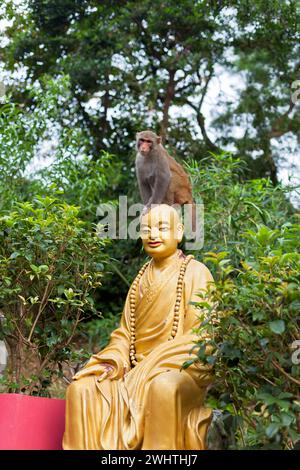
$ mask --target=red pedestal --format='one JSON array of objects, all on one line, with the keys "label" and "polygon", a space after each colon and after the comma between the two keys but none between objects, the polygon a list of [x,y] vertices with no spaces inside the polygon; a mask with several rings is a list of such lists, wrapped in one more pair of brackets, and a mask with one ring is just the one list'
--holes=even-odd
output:
[{"label": "red pedestal", "polygon": [[58,450],[62,449],[62,440],[65,423],[65,400],[35,397],[18,394],[0,394],[0,450]]}]

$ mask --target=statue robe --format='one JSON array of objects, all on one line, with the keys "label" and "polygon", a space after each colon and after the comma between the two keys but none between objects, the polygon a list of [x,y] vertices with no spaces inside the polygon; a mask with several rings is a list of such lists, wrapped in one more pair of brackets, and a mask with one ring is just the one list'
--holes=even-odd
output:
[{"label": "statue robe", "polygon": [[[211,410],[203,406],[207,388],[213,380],[210,366],[198,364],[184,370],[180,370],[184,362],[196,356],[190,354],[194,340],[199,340],[192,330],[199,325],[201,312],[189,303],[198,300],[197,291],[207,288],[207,283],[213,281],[210,271],[201,263],[192,259],[188,264],[184,278],[183,291],[180,308],[180,317],[177,335],[173,340],[168,341],[173,325],[177,281],[182,257],[182,253],[163,273],[154,280],[148,267],[142,277],[136,295],[136,356],[138,364],[131,369],[129,365],[130,322],[129,293],[127,297],[119,328],[112,333],[109,345],[99,353],[93,355],[83,370],[88,369],[89,375],[71,383],[67,389],[66,404],[66,428],[63,441],[63,449],[131,450],[142,449],[205,449],[206,432],[211,418]],[[115,370],[104,380],[99,381],[102,362],[111,364]],[[131,370],[124,376],[125,367]]]}]

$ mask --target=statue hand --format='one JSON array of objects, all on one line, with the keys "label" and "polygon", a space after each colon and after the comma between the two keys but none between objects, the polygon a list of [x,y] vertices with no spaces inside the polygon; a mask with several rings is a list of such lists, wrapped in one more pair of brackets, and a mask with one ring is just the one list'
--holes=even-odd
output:
[{"label": "statue hand", "polygon": [[82,369],[73,376],[73,380],[78,380],[85,377],[92,375],[100,376],[98,380],[102,380],[108,376],[113,370],[114,369],[112,365],[108,363],[103,363],[95,365],[88,367]]}]

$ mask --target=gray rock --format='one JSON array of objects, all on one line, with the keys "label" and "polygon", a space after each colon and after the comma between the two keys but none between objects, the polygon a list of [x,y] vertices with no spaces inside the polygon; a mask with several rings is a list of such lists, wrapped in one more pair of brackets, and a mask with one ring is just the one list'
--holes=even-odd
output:
[{"label": "gray rock", "polygon": [[235,429],[234,429],[232,416],[220,410],[213,410],[213,418],[209,428],[208,433],[207,441],[209,450],[225,450],[234,447],[235,441]]}]

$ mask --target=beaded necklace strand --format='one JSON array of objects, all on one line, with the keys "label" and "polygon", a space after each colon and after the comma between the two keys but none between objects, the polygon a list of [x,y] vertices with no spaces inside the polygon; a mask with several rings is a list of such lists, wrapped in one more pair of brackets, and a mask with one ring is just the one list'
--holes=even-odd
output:
[{"label": "beaded necklace strand", "polygon": [[[140,280],[148,266],[153,263],[153,259],[146,263],[145,263],[139,271],[138,274],[132,284],[129,298],[130,304],[130,360],[133,367],[138,364],[136,357],[135,342],[136,336],[135,325],[136,293]],[[174,310],[174,315],[173,324],[170,337],[169,336],[168,341],[174,339],[176,335],[178,330],[180,305],[182,297],[183,287],[183,281],[187,266],[190,260],[195,257],[192,255],[187,255],[181,264],[179,276],[177,281],[176,292],[176,298]]]}]

